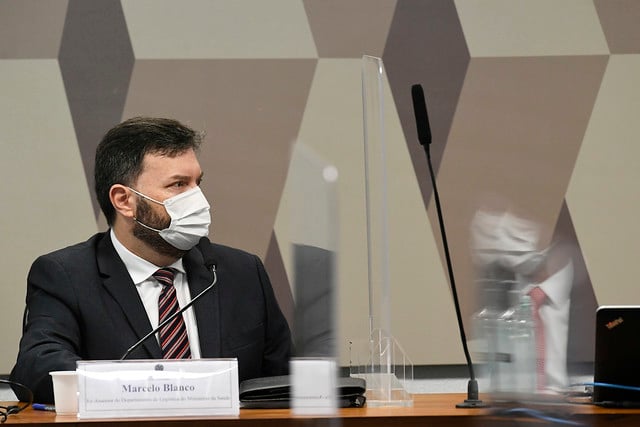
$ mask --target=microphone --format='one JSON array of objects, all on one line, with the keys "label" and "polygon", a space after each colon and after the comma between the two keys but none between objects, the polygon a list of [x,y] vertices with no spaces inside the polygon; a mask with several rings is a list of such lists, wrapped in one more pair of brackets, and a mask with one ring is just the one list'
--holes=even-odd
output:
[{"label": "microphone", "polygon": [[429,146],[430,146],[432,139],[427,112],[426,102],[421,84],[414,84],[411,89],[415,117],[416,121],[418,140],[424,148],[428,164],[442,240],[446,261],[448,274],[454,302],[460,335],[467,364],[469,371],[469,380],[467,390],[467,399],[463,402],[456,404],[456,408],[479,408],[488,406],[479,399],[478,385],[468,347],[454,278],[453,269],[448,246],[446,234],[435,177],[432,164]]},{"label": "microphone", "polygon": [[211,269],[215,276],[215,268],[217,264],[217,259],[214,251],[211,244],[210,240],[206,237],[202,237],[199,242],[197,246],[200,250],[203,256],[204,264],[208,269]]},{"label": "microphone", "polygon": [[189,308],[206,293],[215,286],[217,282],[216,263],[215,255],[208,238],[203,237],[198,244],[203,256],[205,266],[213,272],[213,278],[211,284],[199,293],[193,298],[182,308],[167,318],[156,327],[130,347],[122,356],[119,360],[125,360],[130,354],[132,352],[139,347],[148,339],[153,336],[163,327]]},{"label": "microphone", "polygon": [[411,90],[418,137],[420,144],[424,146],[431,144],[432,140],[432,136],[428,116],[426,103],[424,93],[421,85],[417,84],[412,86]]}]

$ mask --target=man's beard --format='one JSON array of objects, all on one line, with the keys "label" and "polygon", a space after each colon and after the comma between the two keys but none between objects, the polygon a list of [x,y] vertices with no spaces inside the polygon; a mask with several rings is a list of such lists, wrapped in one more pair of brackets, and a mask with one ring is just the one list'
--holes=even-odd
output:
[{"label": "man's beard", "polygon": [[134,223],[133,235],[160,254],[166,256],[178,259],[182,257],[187,251],[181,250],[176,248],[163,239],[158,232],[149,229],[141,225],[140,223],[159,230],[162,230],[170,226],[171,218],[163,218],[152,210],[150,205],[147,201],[140,197],[138,200],[136,220]]}]

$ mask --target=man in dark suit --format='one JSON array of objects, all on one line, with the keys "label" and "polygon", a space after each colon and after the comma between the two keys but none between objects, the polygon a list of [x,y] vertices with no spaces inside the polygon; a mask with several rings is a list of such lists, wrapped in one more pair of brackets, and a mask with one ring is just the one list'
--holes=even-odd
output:
[{"label": "man in dark suit", "polygon": [[[26,321],[16,364],[10,378],[31,388],[37,401],[53,402],[50,370],[75,370],[77,360],[120,359],[130,347],[157,326],[176,305],[182,306],[212,283],[215,269],[217,281],[214,287],[172,323],[174,330],[151,337],[130,353],[129,358],[202,358],[237,357],[239,367],[239,380],[287,373],[291,344],[289,328],[279,308],[262,262],[254,255],[228,247],[210,243],[206,237],[210,221],[209,205],[199,188],[202,174],[196,153],[202,137],[173,119],[135,118],[121,123],[106,134],[97,149],[95,163],[95,187],[98,200],[110,227],[109,231],[95,235],[85,242],[39,257],[33,264],[28,276]],[[155,274],[160,269],[171,276],[170,283]],[[17,396],[23,400],[27,397],[16,389]]]}]

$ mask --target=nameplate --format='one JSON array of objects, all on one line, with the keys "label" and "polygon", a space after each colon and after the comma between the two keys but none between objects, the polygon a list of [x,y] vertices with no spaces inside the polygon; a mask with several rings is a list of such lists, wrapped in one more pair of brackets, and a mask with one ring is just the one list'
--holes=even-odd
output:
[{"label": "nameplate", "polygon": [[337,369],[335,360],[331,359],[299,358],[294,358],[290,360],[290,367],[292,383],[292,398],[291,405],[293,414],[298,415],[334,415],[337,411],[337,399],[336,395]]},{"label": "nameplate", "polygon": [[78,418],[168,417],[179,416],[226,415],[239,415],[238,366],[236,359],[196,359],[194,360],[142,360],[120,361],[77,361],[78,385]]}]

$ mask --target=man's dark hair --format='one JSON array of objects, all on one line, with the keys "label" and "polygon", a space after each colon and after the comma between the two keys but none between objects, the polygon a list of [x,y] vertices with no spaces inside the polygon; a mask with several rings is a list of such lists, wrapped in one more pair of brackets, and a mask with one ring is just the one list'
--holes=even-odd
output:
[{"label": "man's dark hair", "polygon": [[109,225],[112,225],[115,219],[115,210],[111,203],[109,195],[110,189],[115,183],[130,186],[135,182],[142,171],[143,161],[146,154],[158,154],[172,157],[183,153],[191,149],[197,150],[202,140],[202,134],[197,132],[175,120],[162,118],[136,117],[127,120],[114,127],[107,132],[96,149],[94,174],[95,188],[97,199]]}]

